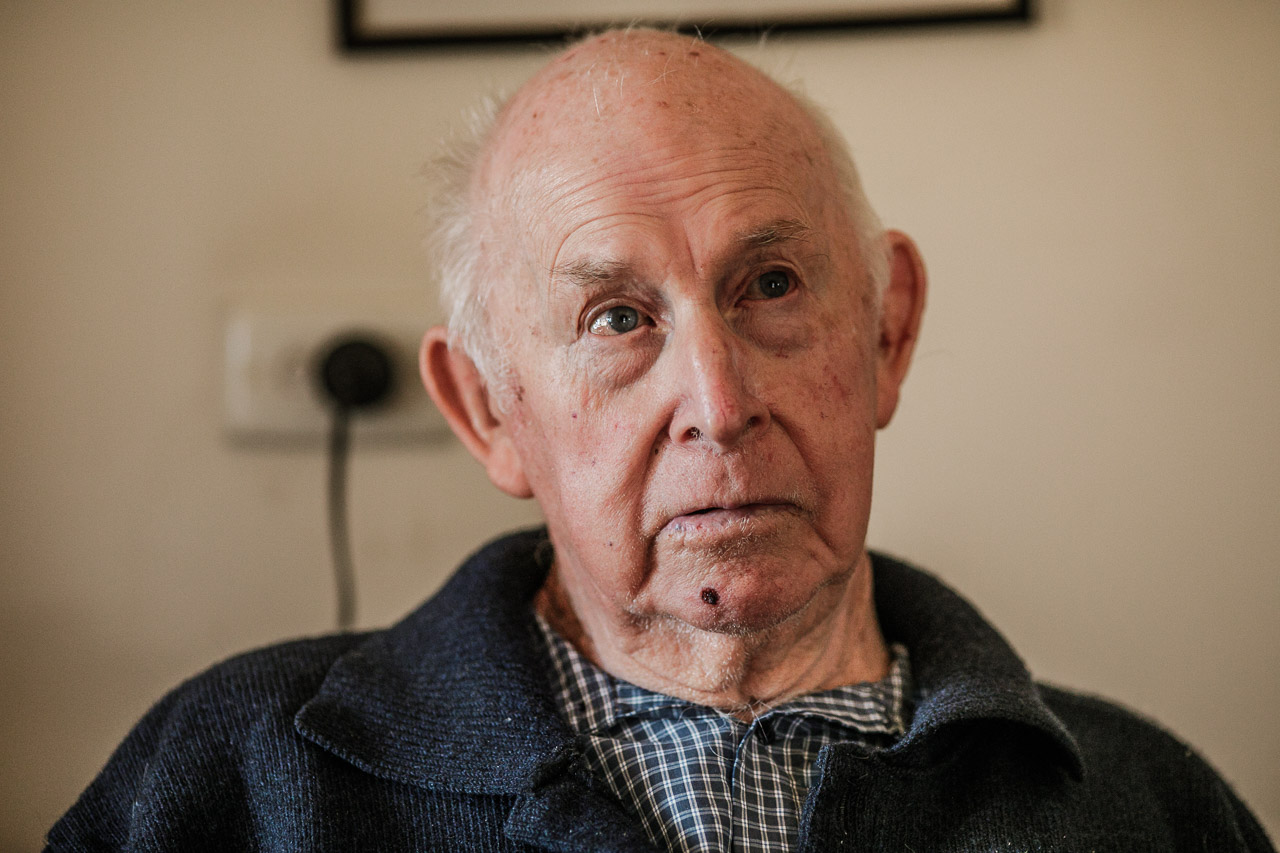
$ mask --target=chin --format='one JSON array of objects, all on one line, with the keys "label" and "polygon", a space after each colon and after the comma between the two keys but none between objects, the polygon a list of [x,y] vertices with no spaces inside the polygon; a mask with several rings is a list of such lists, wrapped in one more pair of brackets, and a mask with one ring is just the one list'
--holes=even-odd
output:
[{"label": "chin", "polygon": [[725,608],[712,612],[701,611],[691,614],[684,621],[693,628],[703,631],[731,636],[749,636],[775,629],[796,614],[792,612],[781,612],[776,609],[750,609]]},{"label": "chin", "polygon": [[749,635],[773,629],[790,620],[803,617],[827,591],[848,575],[820,579],[789,577],[780,580],[776,577],[760,577],[749,571],[737,571],[707,578],[680,592],[678,604],[673,608],[675,617],[697,629],[732,635]]},{"label": "chin", "polygon": [[859,564],[856,556],[832,553],[792,516],[765,535],[733,536],[719,530],[710,541],[659,541],[649,573],[648,603],[650,612],[661,612],[696,629],[739,635],[769,630],[836,601]]}]

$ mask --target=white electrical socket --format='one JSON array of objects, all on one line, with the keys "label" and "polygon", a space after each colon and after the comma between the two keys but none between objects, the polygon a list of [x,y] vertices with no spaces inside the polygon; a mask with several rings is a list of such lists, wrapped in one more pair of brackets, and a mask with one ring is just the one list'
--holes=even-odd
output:
[{"label": "white electrical socket", "polygon": [[352,433],[357,438],[408,441],[438,438],[448,434],[448,427],[422,386],[418,371],[418,351],[425,327],[399,316],[382,314],[243,311],[229,318],[225,336],[225,423],[234,438],[250,441],[316,441],[328,435],[332,418],[317,381],[317,366],[326,345],[349,333],[362,333],[387,344],[395,371],[392,396],[380,406],[352,416]]}]

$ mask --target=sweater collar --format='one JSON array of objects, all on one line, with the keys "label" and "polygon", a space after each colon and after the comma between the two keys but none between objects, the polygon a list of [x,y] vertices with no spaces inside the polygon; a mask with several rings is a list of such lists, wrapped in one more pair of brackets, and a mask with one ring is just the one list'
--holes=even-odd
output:
[{"label": "sweater collar", "polygon": [[538,558],[550,551],[544,530],[530,530],[494,541],[469,558],[436,595],[397,625],[377,633],[335,662],[316,696],[303,707],[294,721],[301,734],[374,775],[429,787],[490,794],[528,791],[549,766],[565,764],[574,757],[572,736],[555,711],[529,604],[545,578],[549,562]]},{"label": "sweater collar", "polygon": [[[304,736],[373,775],[435,789],[487,794],[528,792],[579,760],[572,732],[558,716],[530,602],[546,577],[551,550],[544,530],[538,528],[498,539],[473,555],[433,598],[394,627],[376,633],[335,662],[317,694],[298,712],[295,724]],[[1044,704],[1021,661],[996,631],[970,605],[931,576],[889,558],[873,555],[877,612],[886,638],[909,648],[917,694],[911,729],[885,757],[905,763],[927,763],[947,744],[945,735],[968,722],[1009,722],[1059,748],[1077,776],[1080,772],[1080,755],[1070,735]]]},{"label": "sweater collar", "polygon": [[1004,724],[1007,734],[1023,734],[1050,747],[1076,779],[1083,777],[1083,757],[1072,735],[1045,703],[1023,662],[996,629],[969,603],[928,573],[875,552],[872,557],[877,613],[886,641],[903,643],[910,651],[916,688],[916,705],[908,733],[889,752],[888,759],[914,764],[932,761],[957,733],[983,723]]}]

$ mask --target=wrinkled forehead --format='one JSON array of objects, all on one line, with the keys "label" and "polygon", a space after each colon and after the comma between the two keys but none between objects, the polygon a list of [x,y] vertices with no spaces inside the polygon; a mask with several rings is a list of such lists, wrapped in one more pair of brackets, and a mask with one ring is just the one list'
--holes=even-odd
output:
[{"label": "wrinkled forehead", "polygon": [[762,183],[798,189],[809,186],[819,197],[811,200],[813,206],[835,200],[835,171],[812,119],[782,87],[731,54],[699,41],[675,35],[643,31],[607,34],[572,48],[538,73],[507,103],[489,141],[474,188],[489,207],[495,232],[528,248],[529,232],[548,222],[546,204],[557,196],[590,194],[592,186],[628,170],[639,176],[659,164],[698,160],[714,173],[718,160],[753,165]]}]

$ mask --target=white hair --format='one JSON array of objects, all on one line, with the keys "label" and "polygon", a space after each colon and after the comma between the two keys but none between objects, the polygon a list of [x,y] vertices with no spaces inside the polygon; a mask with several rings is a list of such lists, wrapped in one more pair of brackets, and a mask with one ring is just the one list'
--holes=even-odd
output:
[{"label": "white hair", "polygon": [[[478,197],[473,183],[507,97],[490,96],[475,106],[467,115],[465,123],[444,142],[441,154],[427,166],[429,193],[425,210],[428,222],[428,249],[437,277],[441,302],[447,319],[450,348],[460,349],[472,360],[484,381],[496,390],[498,378],[511,375],[506,348],[494,339],[487,308],[497,285],[497,247],[483,239],[493,214]],[[859,253],[865,264],[864,288],[877,314],[889,274],[889,256],[882,223],[867,199],[848,145],[824,110],[796,88],[779,83],[814,124],[833,167],[853,225]]]},{"label": "white hair", "polygon": [[429,163],[426,174],[430,185],[425,209],[428,227],[427,248],[437,279],[441,304],[446,316],[450,347],[461,350],[470,358],[486,381],[492,381],[506,354],[496,353],[488,327],[488,303],[494,289],[494,276],[486,264],[479,234],[484,211],[477,210],[472,184],[484,150],[506,99],[490,95],[471,109],[464,124],[444,142],[441,153]]}]

